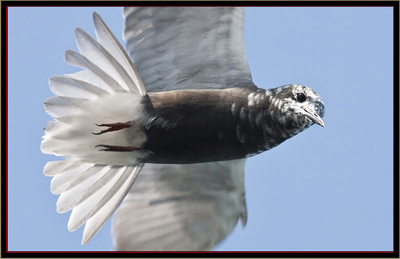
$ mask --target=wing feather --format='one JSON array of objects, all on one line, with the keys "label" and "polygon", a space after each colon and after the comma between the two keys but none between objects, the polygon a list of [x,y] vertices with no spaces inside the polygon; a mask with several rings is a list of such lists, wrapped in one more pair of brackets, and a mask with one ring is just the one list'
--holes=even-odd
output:
[{"label": "wing feather", "polygon": [[112,230],[114,238],[114,245],[117,250],[151,250],[155,251],[174,250],[208,250],[227,236],[237,224],[238,218],[246,218],[246,206],[244,198],[244,169],[245,159],[230,161],[184,165],[165,165],[147,164],[132,187],[113,220]]},{"label": "wing feather", "polygon": [[246,58],[244,46],[244,9],[233,7],[173,7],[169,8],[161,7],[147,7],[143,8],[126,7],[123,14],[125,19],[124,38],[127,42],[127,48],[148,92],[181,89],[196,89],[225,88],[234,87],[245,83],[253,85]]}]

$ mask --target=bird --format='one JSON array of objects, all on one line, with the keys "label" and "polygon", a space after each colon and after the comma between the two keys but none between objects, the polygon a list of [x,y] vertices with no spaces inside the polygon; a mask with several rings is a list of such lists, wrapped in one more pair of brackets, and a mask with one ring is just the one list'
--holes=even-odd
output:
[{"label": "bird", "polygon": [[48,162],[44,168],[44,174],[51,177],[51,193],[60,195],[57,204],[57,212],[62,213],[72,210],[67,228],[73,232],[85,223],[82,244],[88,243],[115,212],[112,224],[113,243],[116,250],[143,251],[197,251],[210,250],[229,235],[239,221],[244,225],[248,222],[244,183],[244,167],[248,158],[271,149],[315,124],[325,127],[323,119],[325,108],[320,96],[310,88],[297,84],[288,84],[270,89],[259,88],[253,82],[246,58],[244,46],[244,9],[239,7],[124,7],[123,14],[125,21],[123,37],[127,44],[127,52],[98,13],[92,13],[96,39],[81,28],[75,29],[75,37],[79,52],[66,50],[65,63],[82,69],[77,73],[49,77],[49,88],[55,94],[44,102],[45,111],[54,119],[46,125],[41,147],[43,153],[57,155],[66,160]]}]

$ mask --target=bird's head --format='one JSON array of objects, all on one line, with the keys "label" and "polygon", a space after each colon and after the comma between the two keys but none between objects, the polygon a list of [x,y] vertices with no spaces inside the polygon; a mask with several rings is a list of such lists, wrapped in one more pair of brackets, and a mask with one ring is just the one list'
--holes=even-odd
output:
[{"label": "bird's head", "polygon": [[273,96],[270,102],[270,111],[274,120],[280,124],[280,126],[288,135],[293,136],[309,127],[315,123],[323,127],[326,127],[322,118],[324,115],[324,105],[319,95],[306,86],[294,84],[289,84],[270,90]]}]

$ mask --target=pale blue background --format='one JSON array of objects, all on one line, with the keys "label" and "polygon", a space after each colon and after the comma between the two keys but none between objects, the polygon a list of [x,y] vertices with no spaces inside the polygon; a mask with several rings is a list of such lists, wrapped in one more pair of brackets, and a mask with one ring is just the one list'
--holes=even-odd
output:
[{"label": "pale blue background", "polygon": [[[325,128],[316,125],[272,150],[247,160],[246,173],[247,200],[249,217],[246,228],[239,226],[216,250],[301,251],[387,251],[393,248],[393,40],[392,8],[283,8],[247,8],[245,16],[245,40],[247,56],[255,84],[263,88],[271,88],[290,83],[304,84],[315,90],[325,102]],[[48,77],[79,71],[63,62],[64,52],[68,49],[77,50],[73,34],[76,27],[81,27],[93,35],[92,11],[97,11],[121,41],[123,21],[121,8],[90,8],[8,8],[8,16],[8,184],[8,250],[57,251],[112,250],[110,220],[86,246],[80,245],[83,228],[71,233],[67,229],[68,214],[56,213],[56,196],[50,193],[50,179],[42,174],[43,165],[57,157],[42,154],[39,148],[44,126],[51,119],[43,110],[43,101],[53,95],[48,89]]]}]

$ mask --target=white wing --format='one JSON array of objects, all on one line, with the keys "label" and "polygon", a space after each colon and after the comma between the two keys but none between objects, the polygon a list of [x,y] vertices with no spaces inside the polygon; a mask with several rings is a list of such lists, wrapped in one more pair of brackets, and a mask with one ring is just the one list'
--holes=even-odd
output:
[{"label": "white wing", "polygon": [[145,251],[143,250],[157,251],[210,250],[233,230],[240,218],[245,225],[247,217],[244,184],[244,167],[246,159],[230,161],[184,165],[168,165],[146,164],[114,217],[112,230],[114,238],[114,245],[117,250]]},{"label": "white wing", "polygon": [[202,89],[234,87],[243,84],[252,84],[251,76],[245,54],[244,41],[244,9],[233,7],[218,8],[214,7],[196,7],[186,8],[182,7],[160,8],[151,7],[141,8],[131,8],[125,8],[123,14],[125,18],[124,38],[127,43],[127,48],[148,92],[157,91],[194,88]]}]

